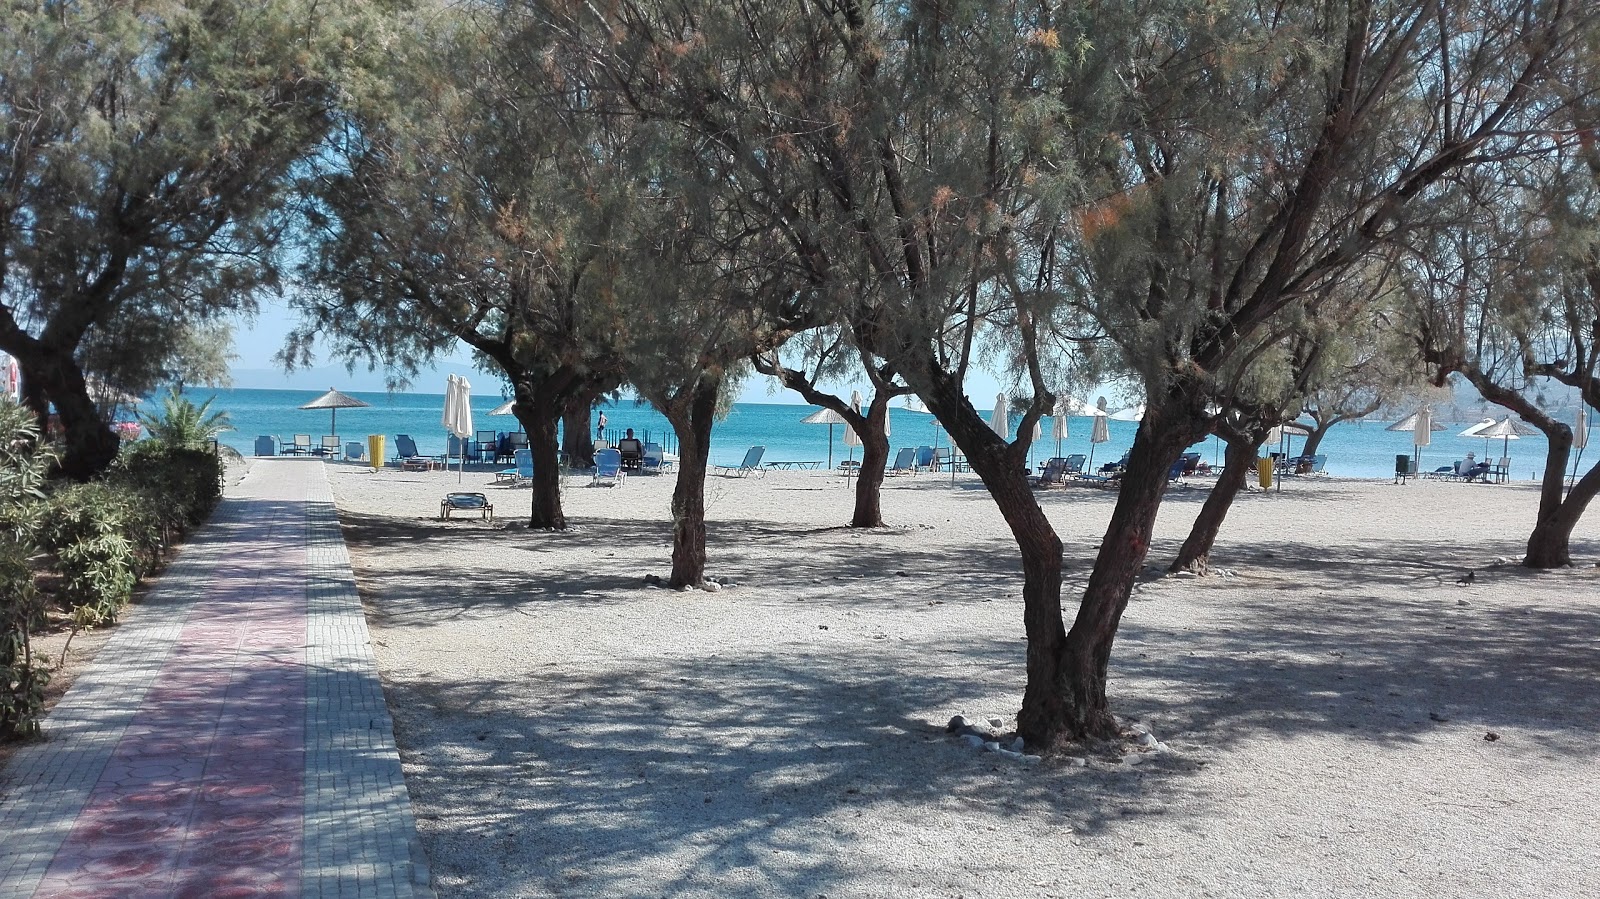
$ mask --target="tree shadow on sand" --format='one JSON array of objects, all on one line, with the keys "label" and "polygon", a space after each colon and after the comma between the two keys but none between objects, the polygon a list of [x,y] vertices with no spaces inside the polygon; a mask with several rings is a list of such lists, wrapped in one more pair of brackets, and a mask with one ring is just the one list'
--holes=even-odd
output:
[{"label": "tree shadow on sand", "polygon": [[[1587,757],[1600,721],[1600,609],[1580,599],[1593,594],[1593,572],[1535,573],[1489,561],[1516,552],[1516,541],[1452,547],[1402,537],[1310,547],[1279,539],[1220,549],[1235,578],[1167,578],[1151,567],[1131,601],[1112,664],[1112,702],[1117,713],[1149,723],[1177,752],[1130,762],[1098,757],[1087,767],[1015,765],[959,745],[942,731],[949,709],[994,714],[1016,706],[1023,681],[1020,585],[1013,543],[1000,536],[951,551],[918,528],[813,529],[802,542],[786,525],[746,520],[713,524],[713,565],[740,586],[722,597],[768,615],[776,604],[803,604],[808,617],[867,634],[847,645],[803,638],[799,625],[784,641],[705,652],[688,640],[680,656],[633,653],[598,626],[582,661],[544,662],[512,677],[473,677],[431,672],[388,677],[405,759],[426,806],[447,811],[423,824],[430,841],[469,842],[500,852],[500,883],[475,883],[483,894],[537,882],[556,894],[627,895],[644,869],[653,890],[670,895],[754,871],[772,895],[813,895],[862,875],[842,853],[856,810],[879,804],[898,814],[1009,822],[1035,819],[1091,835],[1145,815],[1210,817],[1228,802],[1194,775],[1202,764],[1252,740],[1329,735],[1383,749],[1417,745],[1445,731],[1475,741],[1492,731],[1547,759]],[[428,566],[369,572],[376,611],[388,627],[443,628],[457,617],[635,603],[656,560],[615,558],[593,568],[540,570],[536,549],[575,535],[460,531],[412,539],[503,541],[504,566],[471,573],[468,596],[458,567]],[[991,603],[991,633],[918,633],[876,640],[870,612],[935,604]],[[606,545],[636,546],[663,539],[660,522],[594,522]],[[1076,584],[1093,560],[1092,545],[1070,549],[1064,603],[1070,618]],[[347,521],[356,551],[380,548],[385,524]],[[1151,559],[1169,558],[1176,541],[1159,543]],[[795,546],[775,567],[772,549]]]}]

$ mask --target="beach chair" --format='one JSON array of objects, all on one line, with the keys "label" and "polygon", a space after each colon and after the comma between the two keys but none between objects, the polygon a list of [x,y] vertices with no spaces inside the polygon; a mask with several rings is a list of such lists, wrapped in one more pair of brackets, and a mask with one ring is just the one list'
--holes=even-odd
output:
[{"label": "beach chair", "polygon": [[326,435],[321,438],[321,446],[315,450],[315,454],[320,457],[329,458],[337,458],[340,452],[341,446],[341,441],[338,435]]},{"label": "beach chair", "polygon": [[493,506],[485,495],[481,493],[470,492],[464,493],[459,492],[447,494],[442,500],[440,516],[441,520],[450,518],[453,511],[479,512],[484,520],[492,520],[493,514]]},{"label": "beach chair", "polygon": [[916,449],[911,447],[903,447],[898,452],[892,465],[884,471],[886,475],[895,476],[903,474],[914,474],[916,470]]},{"label": "beach chair", "polygon": [[932,470],[936,470],[934,466],[934,449],[930,446],[920,446],[916,448],[916,456],[914,466],[916,471]]},{"label": "beach chair", "polygon": [[936,471],[940,471],[947,470],[951,462],[951,453],[948,448],[940,447],[933,450],[933,457],[930,463],[931,470]]},{"label": "beach chair", "polygon": [[277,456],[276,441],[272,435],[260,435],[255,440],[254,446],[255,448],[254,452],[256,456]]},{"label": "beach chair", "polygon": [[350,441],[345,444],[344,452],[346,461],[353,460],[358,461],[364,458],[365,452],[363,445],[357,441]]},{"label": "beach chair", "polygon": [[630,471],[638,471],[641,466],[643,451],[643,443],[639,439],[624,437],[618,441],[616,448],[621,456],[623,468]]},{"label": "beach chair", "polygon": [[477,461],[483,461],[494,462],[498,457],[499,448],[497,431],[492,430],[478,430],[468,449],[468,458]]},{"label": "beach chair", "polygon": [[1063,470],[1063,475],[1069,478],[1074,478],[1083,476],[1084,472],[1083,467],[1087,459],[1086,455],[1080,454],[1071,454],[1064,458],[1065,466]]},{"label": "beach chair", "polygon": [[1325,468],[1327,456],[1323,454],[1317,454],[1312,457],[1312,465],[1309,474],[1321,476],[1325,474]]},{"label": "beach chair", "polygon": [[765,446],[753,446],[748,449],[743,460],[736,466],[713,465],[713,474],[724,474],[728,476],[744,477],[753,472],[765,475],[761,463],[765,450]]},{"label": "beach chair", "polygon": [[446,462],[453,460],[460,460],[470,457],[469,451],[472,441],[461,439],[450,433],[447,437]]},{"label": "beach chair", "polygon": [[516,450],[529,447],[528,437],[526,433],[521,431],[508,434],[504,442],[506,448],[505,451],[506,457],[514,460]]},{"label": "beach chair", "polygon": [[640,474],[659,474],[671,466],[671,462],[667,459],[662,446],[658,443],[648,442],[643,445],[643,449],[640,461]]},{"label": "beach chair", "polygon": [[1065,486],[1067,479],[1067,459],[1063,457],[1054,457],[1045,462],[1040,475],[1035,482],[1035,486],[1042,487]]},{"label": "beach chair", "polygon": [[1185,461],[1181,457],[1169,467],[1167,479],[1169,485],[1180,481],[1184,475]]},{"label": "beach chair", "polygon": [[292,444],[287,445],[283,448],[286,454],[299,455],[308,455],[313,452],[310,434],[293,434]]},{"label": "beach chair", "polygon": [[1131,454],[1131,450],[1122,456],[1118,461],[1104,464],[1098,471],[1103,476],[1122,472],[1127,466]]},{"label": "beach chair", "polygon": [[621,467],[621,452],[614,448],[605,448],[595,454],[596,462],[596,470],[589,486],[620,486],[626,476]]},{"label": "beach chair", "polygon": [[1509,457],[1504,456],[1499,458],[1493,470],[1492,475],[1497,483],[1504,483],[1508,481],[1510,477],[1510,469],[1511,461]]},{"label": "beach chair", "polygon": [[513,487],[519,486],[525,483],[531,484],[534,470],[531,449],[525,447],[517,449],[513,456],[515,466],[496,473],[496,483],[503,483]]}]

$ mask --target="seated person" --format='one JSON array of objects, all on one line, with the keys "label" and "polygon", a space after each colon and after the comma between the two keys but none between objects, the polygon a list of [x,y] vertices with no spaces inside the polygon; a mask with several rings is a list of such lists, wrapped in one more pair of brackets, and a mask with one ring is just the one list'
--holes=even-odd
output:
[{"label": "seated person", "polygon": [[622,438],[618,440],[617,448],[621,456],[621,462],[624,469],[636,470],[640,468],[643,451],[643,443],[634,436],[633,429],[628,428]]},{"label": "seated person", "polygon": [[1459,473],[1464,476],[1466,481],[1481,480],[1487,481],[1487,475],[1493,467],[1487,462],[1475,462],[1475,453],[1468,452],[1464,461],[1460,463]]}]

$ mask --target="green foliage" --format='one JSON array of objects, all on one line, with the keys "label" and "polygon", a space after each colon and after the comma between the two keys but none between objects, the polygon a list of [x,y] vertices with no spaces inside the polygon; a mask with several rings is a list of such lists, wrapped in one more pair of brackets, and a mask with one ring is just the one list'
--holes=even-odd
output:
[{"label": "green foliage", "polygon": [[150,439],[173,448],[204,450],[221,433],[233,430],[228,414],[223,411],[208,414],[213,397],[198,406],[173,390],[163,399],[163,408],[160,415],[138,415]]},{"label": "green foliage", "polygon": [[30,384],[56,406],[68,438],[61,469],[76,479],[97,474],[114,459],[116,445],[85,392],[83,374],[137,393],[169,378],[213,380],[226,353],[219,321],[236,312],[253,313],[260,298],[280,290],[295,190],[314,170],[325,140],[339,126],[341,97],[384,54],[393,4],[283,0],[161,3],[85,0],[6,4],[0,48],[0,156],[7,160],[0,214],[0,258],[5,258],[0,348],[31,361]]},{"label": "green foliage", "polygon": [[49,450],[40,448],[32,414],[10,401],[0,401],[0,740],[37,734],[48,670],[30,649],[30,632],[43,617],[43,610],[31,562],[36,554],[41,488],[51,457]]},{"label": "green foliage", "polygon": [[[47,552],[61,576],[58,602],[69,610],[75,627],[89,627],[115,620],[129,601],[140,578],[155,571],[168,547],[208,515],[221,498],[222,466],[216,454],[159,440],[131,444],[102,480],[84,484],[62,484],[46,496],[40,490],[49,456],[32,450],[31,416],[11,403],[0,403],[0,620],[0,739],[36,733],[47,670],[29,648],[29,632],[45,621],[44,603],[35,583],[37,558]],[[205,421],[203,406],[195,420]]]}]

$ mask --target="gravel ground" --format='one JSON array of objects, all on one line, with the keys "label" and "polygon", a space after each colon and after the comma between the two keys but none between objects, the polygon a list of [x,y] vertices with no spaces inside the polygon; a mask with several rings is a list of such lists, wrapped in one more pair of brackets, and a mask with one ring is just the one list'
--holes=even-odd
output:
[{"label": "gravel ground", "polygon": [[[1538,499],[1532,486],[1316,480],[1240,497],[1213,558],[1229,577],[1149,577],[1133,596],[1113,658],[1112,704],[1125,721],[1150,729],[1169,749],[1028,764],[971,748],[943,731],[952,714],[1012,723],[1023,685],[1020,573],[1014,548],[989,497],[971,481],[932,476],[892,479],[884,494],[885,530],[846,529],[851,497],[840,478],[809,472],[710,481],[710,572],[732,582],[722,593],[665,591],[646,582],[669,572],[671,477],[635,478],[612,490],[569,479],[564,500],[575,527],[557,535],[516,527],[528,491],[487,486],[488,474],[407,473],[328,465],[397,725],[406,773],[440,896],[998,897],[1003,896],[1544,896],[1600,893],[1600,854],[1593,835],[1600,668],[1600,525],[1591,517],[1574,540],[1580,568],[1543,574],[1494,563],[1519,555]],[[1038,494],[1066,544],[1069,610],[1086,575],[1115,496],[1080,487]],[[1171,492],[1160,517],[1152,564],[1169,561],[1205,495],[1202,484]],[[484,490],[497,506],[498,522],[433,520],[441,494],[452,489]]]}]

